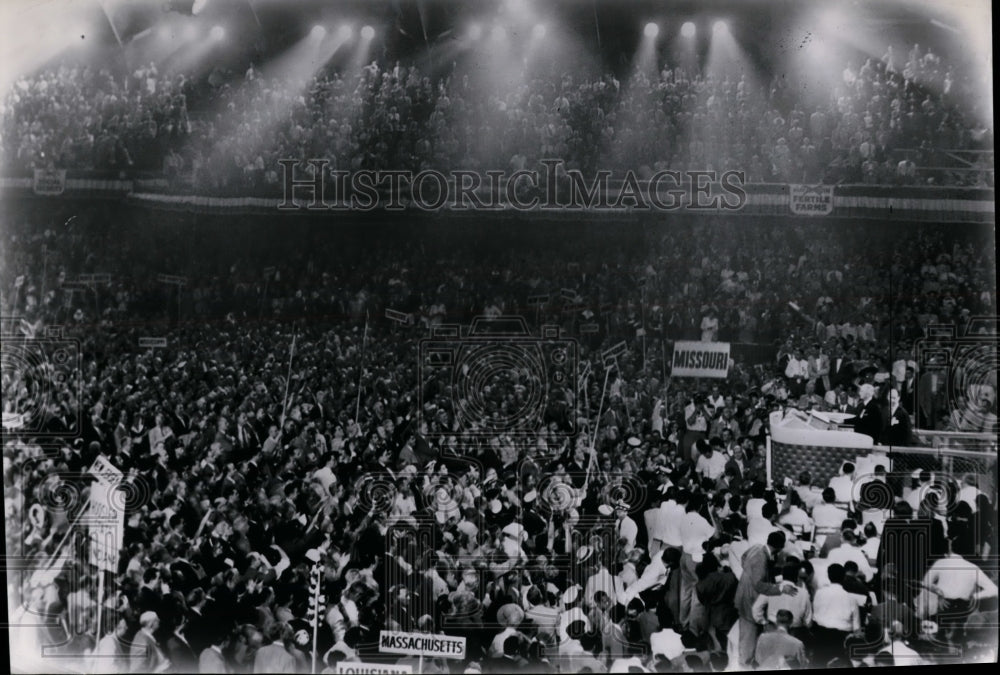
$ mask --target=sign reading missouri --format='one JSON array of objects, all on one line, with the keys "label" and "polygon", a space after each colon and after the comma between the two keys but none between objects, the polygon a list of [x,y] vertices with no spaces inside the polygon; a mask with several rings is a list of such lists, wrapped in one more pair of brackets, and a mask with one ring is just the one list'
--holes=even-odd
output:
[{"label": "sign reading missouri", "polygon": [[445,635],[391,631],[380,631],[379,652],[387,653],[436,658],[464,659],[466,650],[466,639],[462,637],[456,637]]},{"label": "sign reading missouri", "polygon": [[730,358],[730,344],[721,342],[677,341],[674,345],[671,373],[675,376],[682,377],[696,377],[725,378],[728,373]]}]

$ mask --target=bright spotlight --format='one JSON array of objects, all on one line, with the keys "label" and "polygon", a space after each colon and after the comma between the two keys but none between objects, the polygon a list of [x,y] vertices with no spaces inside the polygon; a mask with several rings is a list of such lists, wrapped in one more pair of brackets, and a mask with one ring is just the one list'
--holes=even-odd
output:
[{"label": "bright spotlight", "polygon": [[353,34],[353,30],[350,25],[344,24],[339,28],[338,33],[338,37],[343,40],[347,40],[351,38]]},{"label": "bright spotlight", "polygon": [[683,24],[681,30],[681,35],[686,38],[691,38],[695,36],[696,32],[696,27],[694,23],[689,21]]},{"label": "bright spotlight", "polygon": [[482,35],[482,27],[478,24],[474,23],[470,25],[468,33],[471,40],[476,41],[480,39]]},{"label": "bright spotlight", "polygon": [[191,13],[196,16],[200,14],[208,3],[209,0],[195,0],[191,8]]},{"label": "bright spotlight", "polygon": [[225,36],[225,31],[221,26],[217,25],[212,28],[210,32],[210,36],[213,40],[217,41],[221,41]]},{"label": "bright spotlight", "polygon": [[654,38],[658,35],[659,31],[659,26],[655,23],[651,22],[646,24],[644,31],[645,36],[649,38]]},{"label": "bright spotlight", "polygon": [[371,26],[367,25],[361,29],[361,37],[366,40],[370,40],[374,37],[375,33],[374,29]]},{"label": "bright spotlight", "polygon": [[723,21],[720,20],[715,22],[713,26],[713,33],[721,35],[728,32],[728,25]]},{"label": "bright spotlight", "polygon": [[312,27],[310,34],[314,40],[321,40],[325,37],[327,32],[324,26],[316,25]]},{"label": "bright spotlight", "polygon": [[491,34],[492,38],[496,40],[500,40],[506,37],[506,33],[505,29],[501,26],[495,26],[492,30]]},{"label": "bright spotlight", "polygon": [[533,36],[537,39],[541,39],[545,37],[546,33],[546,28],[544,24],[536,24],[533,29]]}]

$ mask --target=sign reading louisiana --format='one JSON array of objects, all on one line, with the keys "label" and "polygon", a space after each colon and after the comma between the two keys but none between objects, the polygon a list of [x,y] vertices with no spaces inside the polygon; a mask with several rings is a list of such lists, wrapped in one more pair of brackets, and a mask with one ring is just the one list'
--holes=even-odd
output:
[{"label": "sign reading louisiana", "polygon": [[674,343],[674,347],[671,374],[677,377],[690,377],[723,378],[727,377],[730,363],[730,343],[718,342],[679,341]]}]

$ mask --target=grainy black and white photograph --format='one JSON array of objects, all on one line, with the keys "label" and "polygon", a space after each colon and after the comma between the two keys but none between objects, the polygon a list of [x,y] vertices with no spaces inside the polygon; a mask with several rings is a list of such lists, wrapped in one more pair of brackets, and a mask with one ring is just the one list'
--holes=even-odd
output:
[{"label": "grainy black and white photograph", "polygon": [[0,340],[8,673],[103,673],[693,673],[986,664],[998,661],[998,391],[992,5],[985,0],[0,0]]}]

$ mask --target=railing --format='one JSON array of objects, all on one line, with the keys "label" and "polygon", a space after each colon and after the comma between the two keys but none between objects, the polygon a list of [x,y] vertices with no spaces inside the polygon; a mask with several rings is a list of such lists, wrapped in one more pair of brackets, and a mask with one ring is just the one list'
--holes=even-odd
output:
[{"label": "railing", "polygon": [[988,495],[995,495],[997,490],[997,437],[989,434],[950,432],[917,432],[919,438],[925,438],[931,442],[932,447],[900,446],[889,446],[886,453],[890,460],[890,472],[898,478],[920,471],[927,471],[939,478],[944,477],[948,479],[943,485],[951,485],[948,490],[959,490],[970,479],[977,488]]},{"label": "railing", "polygon": [[[718,183],[709,194],[697,192],[690,182],[671,183],[668,179],[654,184],[640,180],[637,184],[645,200],[645,208],[636,207],[632,198],[621,199],[622,180],[610,180],[603,187],[584,176],[596,196],[587,206],[578,203],[565,207],[570,187],[562,184],[558,203],[546,204],[548,189],[541,174],[538,185],[516,196],[522,203],[515,206],[507,189],[484,182],[475,194],[506,216],[520,216],[527,213],[548,218],[606,218],[612,213],[619,217],[660,216],[675,213],[752,216],[866,219],[918,221],[995,223],[995,196],[992,187],[960,187],[869,185],[801,185],[766,183],[739,184],[739,191],[721,195]],[[0,177],[0,192],[48,198],[123,199],[151,208],[225,214],[263,213],[274,214],[282,204],[283,212],[315,215],[346,214],[352,194],[335,195],[333,177],[325,182],[325,202],[312,205],[312,185],[298,184],[293,200],[282,195],[285,185],[280,173],[277,184],[240,184],[215,188],[178,177],[169,178],[156,173],[54,171],[39,171],[33,176],[20,175]],[[451,179],[447,181],[448,199],[431,210],[437,215],[474,218],[481,217]],[[400,201],[382,193],[373,204],[376,211]],[[413,214],[426,212],[408,199],[402,206]],[[699,205],[708,200],[713,206],[694,209],[695,200]],[[539,201],[528,209],[523,205],[534,199]],[[679,197],[669,195],[671,190],[685,193]]]}]

